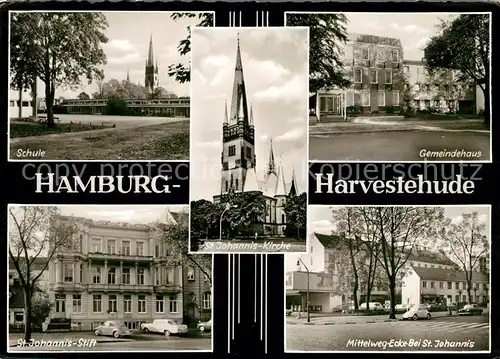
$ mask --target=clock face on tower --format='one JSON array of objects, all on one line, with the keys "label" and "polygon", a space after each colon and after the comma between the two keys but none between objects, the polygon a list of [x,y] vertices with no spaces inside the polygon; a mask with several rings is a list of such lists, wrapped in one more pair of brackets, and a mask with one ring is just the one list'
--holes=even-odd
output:
[{"label": "clock face on tower", "polygon": [[228,165],[229,169],[234,169],[235,167],[235,162],[236,161],[233,160],[229,161]]}]

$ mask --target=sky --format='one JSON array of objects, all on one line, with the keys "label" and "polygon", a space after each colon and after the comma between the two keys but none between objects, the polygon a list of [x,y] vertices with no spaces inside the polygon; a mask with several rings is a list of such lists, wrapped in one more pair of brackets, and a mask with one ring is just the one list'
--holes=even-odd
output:
[{"label": "sky", "polygon": [[272,137],[274,154],[277,163],[282,160],[286,182],[290,182],[294,168],[300,190],[305,192],[308,147],[307,142],[308,120],[308,28],[272,28],[253,28],[225,29],[197,28],[192,33],[191,122],[190,138],[191,142],[191,200],[203,199],[211,200],[220,190],[220,181],[222,138],[225,100],[230,108],[237,46],[237,32],[239,34],[243,71],[247,93],[248,105],[252,104],[255,127],[257,170],[257,174],[262,180],[267,163],[269,151],[269,137]]},{"label": "sky", "polygon": [[132,224],[147,224],[159,221],[163,221],[165,218],[165,212],[167,208],[173,212],[179,212],[187,210],[187,206],[162,206],[145,205],[139,206],[130,206],[116,205],[116,206],[100,205],[88,206],[84,205],[77,206],[58,206],[62,215],[72,215],[98,221],[122,222]]},{"label": "sky", "polygon": [[447,19],[453,14],[447,13],[346,13],[348,20],[347,31],[351,33],[365,34],[397,38],[401,40],[403,48],[404,60],[421,60],[424,56],[423,49],[432,36],[437,34],[436,26],[440,24],[440,19]]},{"label": "sky", "polygon": [[[145,76],[144,67],[148,52],[150,36],[152,34],[154,54],[158,61],[160,86],[181,96],[189,96],[189,83],[179,84],[167,74],[169,65],[178,63],[189,64],[189,54],[184,56],[179,55],[177,48],[179,41],[185,39],[188,35],[188,26],[195,25],[199,22],[198,18],[173,20],[169,17],[173,12],[104,12],[109,24],[106,34],[109,41],[102,46],[107,58],[107,64],[102,67],[105,73],[105,82],[111,79],[126,80],[127,70],[130,74],[130,78],[133,83],[139,82],[144,86]],[[93,93],[97,91],[97,85],[94,83],[90,85],[84,80],[81,87],[75,90],[59,88],[56,91],[56,97],[74,98],[81,92]],[[43,89],[44,83],[39,81],[39,89]]]}]

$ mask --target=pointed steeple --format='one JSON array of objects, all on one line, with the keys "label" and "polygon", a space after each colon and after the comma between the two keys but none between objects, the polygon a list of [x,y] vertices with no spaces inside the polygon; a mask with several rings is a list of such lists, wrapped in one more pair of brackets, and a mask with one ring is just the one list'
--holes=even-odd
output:
[{"label": "pointed steeple", "polygon": [[299,192],[298,184],[296,179],[295,170],[293,167],[292,176],[292,181],[290,185],[290,190],[289,188],[288,194],[291,198],[292,197],[296,196]]},{"label": "pointed steeple", "polygon": [[286,188],[285,184],[283,167],[281,161],[280,162],[278,173],[278,177],[276,187],[275,196],[286,196]]},{"label": "pointed steeple", "polygon": [[247,170],[243,190],[245,192],[261,192],[261,191],[257,178],[256,170],[255,168],[251,168]]},{"label": "pointed steeple", "polygon": [[130,81],[130,79],[129,70],[127,70],[127,80],[126,80],[128,84]]},{"label": "pointed steeple", "polygon": [[228,117],[227,104],[227,100],[225,100],[225,115],[223,124],[228,124]]},{"label": "pointed steeple", "polygon": [[269,138],[269,155],[268,164],[267,175],[273,173],[276,175],[277,175],[276,171],[274,155],[272,144],[272,138]]},{"label": "pointed steeple", "polygon": [[239,35],[238,33],[236,58],[235,71],[230,112],[230,116],[229,118],[230,124],[236,123],[239,119],[241,115],[245,123],[248,123],[248,114],[246,92],[245,84],[244,80],[242,63],[240,46]]},{"label": "pointed steeple", "polygon": [[147,66],[153,66],[154,64],[154,58],[153,45],[152,34],[150,34],[149,51],[148,50]]},{"label": "pointed steeple", "polygon": [[254,126],[253,113],[253,106],[251,103],[250,110],[250,117],[249,124],[250,126]]}]

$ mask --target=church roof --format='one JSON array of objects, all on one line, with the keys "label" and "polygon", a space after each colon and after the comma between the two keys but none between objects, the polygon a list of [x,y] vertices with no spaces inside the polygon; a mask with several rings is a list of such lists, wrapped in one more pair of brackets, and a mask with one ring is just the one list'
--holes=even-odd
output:
[{"label": "church roof", "polygon": [[252,168],[247,170],[243,190],[244,192],[261,191],[259,183],[257,179],[257,176],[255,168]]},{"label": "church roof", "polygon": [[147,62],[147,66],[153,66],[154,64],[154,55],[153,46],[152,33],[150,36],[149,48]]},{"label": "church roof", "polygon": [[283,167],[280,163],[280,166],[278,172],[278,176],[275,193],[276,196],[286,196],[287,194],[285,184]]},{"label": "church roof", "polygon": [[245,123],[249,123],[248,109],[247,104],[246,91],[243,72],[239,38],[238,34],[237,47],[236,60],[234,80],[232,94],[232,98],[230,110],[230,115],[229,120],[231,125],[237,122],[240,116],[240,112],[243,118]]}]

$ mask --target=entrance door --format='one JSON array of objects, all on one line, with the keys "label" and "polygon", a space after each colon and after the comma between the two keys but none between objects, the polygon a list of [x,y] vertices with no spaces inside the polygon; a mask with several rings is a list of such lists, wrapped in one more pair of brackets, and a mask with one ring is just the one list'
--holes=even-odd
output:
[{"label": "entrance door", "polygon": [[325,115],[341,115],[341,105],[342,107],[341,95],[323,95],[320,99],[320,112]]}]

